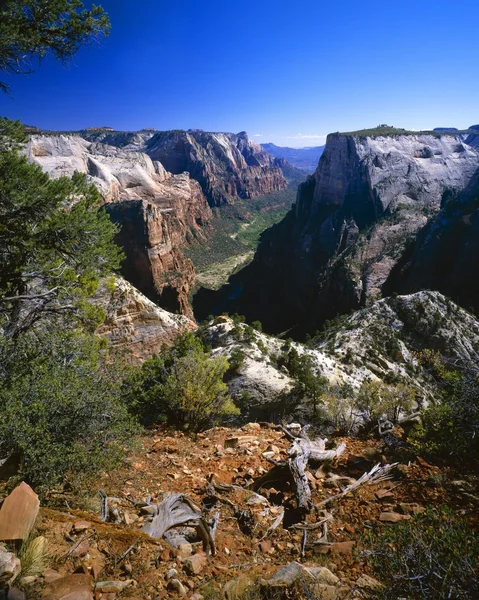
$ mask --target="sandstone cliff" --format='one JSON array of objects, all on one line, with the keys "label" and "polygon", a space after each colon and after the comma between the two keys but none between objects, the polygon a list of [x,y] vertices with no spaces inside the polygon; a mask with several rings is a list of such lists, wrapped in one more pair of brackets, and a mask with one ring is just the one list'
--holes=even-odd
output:
[{"label": "sandstone cliff", "polygon": [[[121,228],[116,240],[124,248],[126,256],[122,269],[124,276],[149,298],[170,311],[192,315],[187,296],[196,279],[193,264],[183,255],[182,250],[192,239],[204,237],[203,227],[211,217],[211,212],[199,184],[185,173],[176,176],[167,172],[161,163],[140,152],[137,148],[152,134],[122,134],[123,148],[102,143],[89,141],[78,135],[35,135],[31,137],[25,151],[29,160],[38,164],[53,177],[70,176],[75,172],[85,173],[88,181],[96,185],[104,199],[106,208],[112,219]],[[114,138],[119,144],[119,134],[107,132],[90,132],[90,137],[104,139]]]},{"label": "sandstone cliff", "polygon": [[371,135],[331,134],[314,176],[310,177],[299,189],[296,203],[283,221],[264,234],[254,261],[245,271],[232,279],[234,285],[244,289],[235,309],[251,318],[260,319],[270,331],[282,331],[300,324],[302,330],[314,330],[330,317],[362,307],[381,296],[381,287],[401,255],[407,243],[444,204],[468,183],[479,165],[479,153],[474,146],[475,136],[441,132],[433,134]]},{"label": "sandstone cliff", "polygon": [[251,198],[286,188],[287,184],[278,162],[258,145],[250,140],[245,131],[238,134],[205,132],[198,130],[160,132],[151,137],[145,145],[145,152],[154,160],[161,161],[167,170],[173,173],[187,172],[200,183],[210,205],[215,206],[232,203],[236,197],[246,199]]},{"label": "sandstone cliff", "polygon": [[418,235],[416,241],[409,246],[391,273],[383,289],[384,293],[388,294],[398,291],[402,293],[424,289],[439,290],[463,306],[477,314],[479,310],[479,287],[476,280],[479,269],[479,168],[470,183],[457,198],[445,206],[441,212],[424,227]]},{"label": "sandstone cliff", "polygon": [[92,300],[97,305],[102,306],[106,314],[105,322],[98,328],[97,333],[107,338],[111,351],[122,354],[127,361],[137,364],[159,352],[164,344],[170,345],[179,334],[196,329],[196,324],[185,316],[172,314],[159,307],[147,298],[129,283],[121,278],[117,278],[113,289],[109,289],[103,281],[96,298]]}]

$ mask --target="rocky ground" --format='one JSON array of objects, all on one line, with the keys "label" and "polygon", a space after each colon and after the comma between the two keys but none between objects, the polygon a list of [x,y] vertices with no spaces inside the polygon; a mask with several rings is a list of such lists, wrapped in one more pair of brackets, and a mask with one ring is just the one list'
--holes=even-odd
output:
[{"label": "rocky ground", "polygon": [[[272,468],[267,459],[285,459],[290,443],[280,428],[268,423],[251,423],[239,429],[216,428],[195,436],[159,429],[144,436],[140,445],[118,471],[104,474],[86,496],[49,496],[50,507],[41,506],[34,533],[46,537],[47,561],[38,575],[17,577],[8,598],[38,598],[78,600],[127,598],[140,600],[182,597],[194,599],[237,598],[237,593],[259,578],[269,581],[265,586],[287,586],[298,576],[314,582],[318,599],[364,598],[367,590],[380,585],[361,552],[363,533],[368,530],[391,527],[432,505],[448,505],[477,524],[478,480],[427,463],[419,457],[389,456],[380,439],[336,439],[332,446],[344,441],[347,450],[329,466],[307,472],[315,508],[306,518],[309,525],[328,518],[326,526],[309,531],[304,545],[303,531],[294,527],[302,520],[297,511],[294,491],[287,481],[280,480],[254,493],[251,489],[253,483]],[[192,537],[175,547],[164,539],[153,540],[141,530],[157,504],[171,493],[185,494],[211,518],[216,512],[220,518],[216,532],[216,553],[208,558],[202,551],[202,543]],[[378,463],[383,464],[397,463],[389,480],[361,486],[355,491],[319,507],[320,503],[335,495]],[[100,519],[99,490],[104,490],[108,498],[107,522]]]}]

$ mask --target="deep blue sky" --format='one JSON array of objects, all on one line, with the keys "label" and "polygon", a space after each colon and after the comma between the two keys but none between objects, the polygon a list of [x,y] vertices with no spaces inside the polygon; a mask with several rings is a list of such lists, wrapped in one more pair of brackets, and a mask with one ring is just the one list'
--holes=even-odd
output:
[{"label": "deep blue sky", "polygon": [[448,126],[465,127],[479,122],[479,45],[477,41],[479,18],[479,0],[271,0],[136,0],[96,0],[108,11],[112,24],[112,34],[98,45],[80,51],[67,67],[48,58],[33,76],[9,78],[13,98],[0,94],[0,114],[46,129],[72,129],[107,125],[124,131],[154,126],[158,129],[195,128],[217,131],[248,131],[259,142],[272,141],[280,145],[303,146],[324,144],[324,133],[352,130],[384,123],[414,129]]}]

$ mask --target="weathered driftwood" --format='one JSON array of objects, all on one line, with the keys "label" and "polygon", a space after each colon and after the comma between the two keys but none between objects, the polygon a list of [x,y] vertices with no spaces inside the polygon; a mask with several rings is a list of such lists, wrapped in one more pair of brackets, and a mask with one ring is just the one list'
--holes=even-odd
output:
[{"label": "weathered driftwood", "polygon": [[214,538],[217,526],[217,519],[214,519],[213,527],[211,528],[198,507],[194,505],[188,497],[182,494],[177,493],[175,494],[169,494],[161,503],[156,505],[156,510],[149,521],[145,524],[142,530],[153,538],[157,539],[161,539],[168,530],[179,526],[195,528],[199,537],[202,541],[204,550],[208,557],[210,554],[214,555],[216,551]]},{"label": "weathered driftwood", "polygon": [[392,478],[390,471],[399,463],[395,463],[382,466],[379,464],[375,465],[369,472],[363,474],[360,478],[349,485],[345,488],[340,493],[325,499],[316,505],[317,508],[328,504],[342,497],[355,490],[361,486],[367,484],[377,483],[388,480]]},{"label": "weathered driftwood", "polygon": [[276,481],[284,481],[285,477],[291,481],[295,487],[298,509],[304,515],[309,513],[313,507],[309,482],[306,472],[308,465],[317,466],[322,463],[331,461],[340,456],[347,446],[343,443],[334,450],[325,450],[326,440],[320,439],[310,440],[307,436],[306,432],[309,426],[304,426],[297,436],[282,427],[283,432],[291,441],[291,446],[288,451],[289,457],[287,461],[270,461],[275,465],[271,470],[253,484],[253,490],[258,491],[267,484],[271,484]]}]

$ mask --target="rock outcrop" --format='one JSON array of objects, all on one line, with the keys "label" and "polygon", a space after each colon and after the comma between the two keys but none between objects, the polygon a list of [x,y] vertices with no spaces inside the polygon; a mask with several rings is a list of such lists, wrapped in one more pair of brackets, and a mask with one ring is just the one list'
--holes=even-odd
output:
[{"label": "rock outcrop", "polygon": [[427,400],[434,392],[434,385],[427,370],[418,362],[417,351],[431,349],[462,363],[476,363],[479,359],[479,323],[473,316],[437,292],[423,292],[379,300],[367,307],[341,319],[322,340],[308,346],[295,342],[287,342],[254,330],[243,324],[235,325],[232,319],[221,316],[211,323],[205,333],[214,355],[234,356],[240,349],[244,354],[244,360],[228,384],[232,395],[239,404],[247,404],[250,418],[268,418],[280,416],[285,409],[292,410],[287,399],[294,382],[281,365],[281,356],[293,349],[301,356],[308,356],[317,375],[324,377],[329,385],[340,388],[344,386],[357,391],[363,382],[379,380],[387,383],[395,379],[416,389],[418,400]]},{"label": "rock outcrop", "polygon": [[463,306],[477,314],[479,310],[479,288],[475,279],[479,270],[479,168],[470,183],[457,199],[453,200],[433,219],[420,231],[415,242],[409,246],[389,277],[383,288],[385,295],[395,292],[408,293],[422,289],[438,290]]},{"label": "rock outcrop", "polygon": [[233,203],[236,198],[248,199],[275,191],[285,189],[287,184],[278,162],[259,145],[249,140],[246,131],[238,134],[226,133],[212,133],[199,130],[171,131],[157,133],[148,140],[144,150],[154,161],[160,161],[168,171],[178,174],[186,171],[199,182],[211,206],[218,206]]},{"label": "rock outcrop", "polygon": [[190,178],[186,172],[176,176],[167,172],[161,163],[153,160],[138,149],[152,134],[120,134],[102,131],[89,133],[90,137],[97,137],[106,141],[116,140],[118,147],[85,139],[79,135],[32,135],[25,151],[29,160],[38,164],[53,177],[72,176],[75,171],[85,174],[89,182],[95,184],[103,196],[105,207],[111,218],[120,228],[116,241],[125,249],[126,258],[122,267],[123,275],[148,297],[170,311],[192,315],[187,296],[195,282],[195,274],[192,262],[183,255],[182,249],[195,238],[204,238],[203,226],[211,219],[211,212],[198,182]]},{"label": "rock outcrop", "polygon": [[129,283],[121,278],[117,278],[113,287],[103,281],[97,295],[92,301],[104,309],[106,316],[104,323],[98,328],[97,333],[108,339],[110,348],[113,352],[122,354],[126,360],[135,364],[139,363],[159,352],[164,344],[170,345],[180,333],[196,330],[196,324],[186,316],[173,314],[161,308],[147,298]]},{"label": "rock outcrop", "polygon": [[239,299],[229,312],[236,310],[252,319],[260,319],[268,331],[282,331],[299,325],[298,332],[313,331],[330,318],[359,308],[381,297],[381,288],[408,242],[446,202],[468,184],[479,165],[479,153],[473,145],[475,136],[442,132],[431,134],[373,135],[331,134],[314,176],[310,177],[299,189],[296,203],[283,221],[263,234],[255,259],[245,270],[231,279],[232,283],[243,290]]}]

